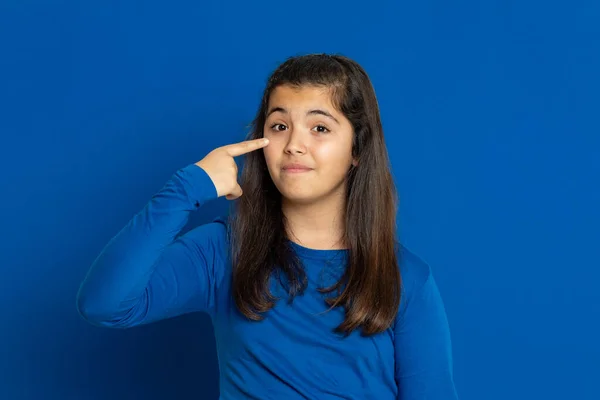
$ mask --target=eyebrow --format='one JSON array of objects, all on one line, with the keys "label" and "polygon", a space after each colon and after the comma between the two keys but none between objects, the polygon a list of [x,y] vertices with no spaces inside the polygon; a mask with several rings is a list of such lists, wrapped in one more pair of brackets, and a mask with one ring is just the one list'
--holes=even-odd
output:
[{"label": "eyebrow", "polygon": [[[335,122],[339,124],[339,122],[333,115],[326,111],[321,109],[312,109],[307,112],[307,115],[321,115],[329,118],[335,121]],[[267,117],[276,112],[280,112],[284,114],[288,114],[288,112],[285,108],[279,107],[275,107],[271,109],[270,109],[268,113],[267,112]]]}]

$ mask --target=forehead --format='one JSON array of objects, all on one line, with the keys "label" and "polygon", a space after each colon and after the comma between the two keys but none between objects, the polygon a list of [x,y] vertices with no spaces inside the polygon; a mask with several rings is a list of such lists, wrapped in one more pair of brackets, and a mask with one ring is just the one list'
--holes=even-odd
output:
[{"label": "forehead", "polygon": [[335,112],[332,100],[332,89],[325,86],[321,86],[305,85],[300,87],[288,85],[282,85],[275,88],[270,95],[269,100],[269,107],[278,106],[286,106],[290,108],[295,107],[308,107],[317,105],[328,108],[330,111]]}]

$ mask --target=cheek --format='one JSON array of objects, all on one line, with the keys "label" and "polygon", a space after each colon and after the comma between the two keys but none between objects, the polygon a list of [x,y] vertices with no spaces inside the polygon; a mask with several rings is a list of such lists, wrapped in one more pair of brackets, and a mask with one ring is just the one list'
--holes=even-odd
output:
[{"label": "cheek", "polygon": [[351,163],[352,157],[352,151],[351,146],[344,145],[342,146],[338,143],[326,143],[314,149],[314,155],[319,164],[329,169],[344,169],[347,164]]},{"label": "cheek", "polygon": [[273,142],[274,141],[270,140],[268,145],[262,149],[263,152],[266,158],[272,158],[273,150]]},{"label": "cheek", "polygon": [[263,149],[263,153],[267,167],[268,167],[270,171],[277,162],[277,149],[271,146],[273,145],[272,141],[268,146]]}]

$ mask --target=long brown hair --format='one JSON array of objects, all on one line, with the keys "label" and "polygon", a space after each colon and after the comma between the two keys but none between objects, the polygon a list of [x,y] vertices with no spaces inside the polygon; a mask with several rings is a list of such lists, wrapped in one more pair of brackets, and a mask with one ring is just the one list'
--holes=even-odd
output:
[{"label": "long brown hair", "polygon": [[[351,59],[339,55],[312,54],[289,58],[274,71],[267,82],[259,109],[252,123],[248,139],[262,138],[270,94],[277,86],[285,84],[296,86],[308,85],[332,88],[334,105],[348,118],[354,128],[353,155],[359,164],[349,170],[346,184],[345,237],[348,253],[348,264],[342,277],[334,286],[320,289],[323,293],[337,293],[323,300],[331,307],[344,306],[345,319],[334,331],[347,334],[360,327],[364,336],[384,331],[393,323],[400,303],[401,280],[399,271],[396,232],[397,195],[390,169],[377,100],[370,79],[361,66]],[[230,237],[233,267],[233,295],[239,311],[251,320],[261,320],[277,299],[269,291],[269,283],[275,274],[282,274],[287,280],[289,302],[306,288],[306,276],[286,233],[286,220],[281,209],[281,195],[270,178],[263,153],[256,151],[246,155],[240,179],[243,195],[234,204],[234,209],[230,216]]]}]

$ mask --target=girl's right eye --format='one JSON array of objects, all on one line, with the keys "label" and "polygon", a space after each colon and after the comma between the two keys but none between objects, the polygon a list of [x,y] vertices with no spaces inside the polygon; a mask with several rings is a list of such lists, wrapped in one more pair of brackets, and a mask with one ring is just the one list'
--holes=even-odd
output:
[{"label": "girl's right eye", "polygon": [[271,130],[277,131],[281,131],[286,129],[285,125],[277,123],[271,126]]}]

